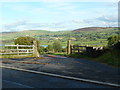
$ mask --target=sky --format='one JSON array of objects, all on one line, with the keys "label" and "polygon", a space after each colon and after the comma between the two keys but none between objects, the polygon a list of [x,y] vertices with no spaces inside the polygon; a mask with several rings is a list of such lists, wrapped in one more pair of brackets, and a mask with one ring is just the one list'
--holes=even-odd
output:
[{"label": "sky", "polygon": [[44,30],[55,31],[72,30],[80,28],[89,27],[117,27],[118,25],[118,2],[87,2],[79,2],[75,1],[69,2],[46,2],[48,1],[31,2],[27,1],[29,2],[0,2],[0,30],[1,30],[0,32],[10,32],[28,30]]}]

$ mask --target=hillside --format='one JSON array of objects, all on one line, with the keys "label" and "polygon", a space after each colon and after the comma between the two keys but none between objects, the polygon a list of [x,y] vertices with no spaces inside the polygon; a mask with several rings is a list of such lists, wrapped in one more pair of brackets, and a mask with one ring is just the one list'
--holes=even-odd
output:
[{"label": "hillside", "polygon": [[88,27],[86,28],[82,28],[74,30],[72,31],[74,32],[87,31],[102,31],[106,30],[110,29],[108,30],[113,29],[117,29],[117,27]]},{"label": "hillside", "polygon": [[27,31],[14,32],[5,32],[1,33],[2,35],[2,40],[11,39],[18,38],[16,37],[23,36],[31,36],[32,37],[36,35],[41,35],[50,33],[50,31],[38,30],[25,30]]},{"label": "hillside", "polygon": [[87,27],[89,28],[84,28],[78,29],[71,31],[57,31],[55,32],[43,30],[30,30],[17,32],[13,32],[1,33],[2,34],[2,38],[1,36],[0,41],[2,41],[3,44],[14,44],[13,42],[17,37],[24,36],[28,36],[33,37],[40,41],[41,44],[44,45],[52,44],[55,41],[53,40],[58,40],[62,43],[61,44],[65,46],[67,42],[68,39],[71,39],[72,40],[72,44],[80,44],[87,45],[85,44],[90,45],[100,45],[105,46],[107,43],[107,38],[112,35],[114,35],[118,33],[118,28],[114,27],[108,27],[110,28],[102,27]]}]

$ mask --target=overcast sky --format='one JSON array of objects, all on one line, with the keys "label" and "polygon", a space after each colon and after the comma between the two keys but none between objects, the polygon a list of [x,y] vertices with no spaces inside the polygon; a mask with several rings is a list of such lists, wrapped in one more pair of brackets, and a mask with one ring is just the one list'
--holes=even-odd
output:
[{"label": "overcast sky", "polygon": [[78,28],[89,27],[106,27],[110,26],[111,27],[115,27],[119,25],[117,25],[118,19],[118,3],[116,2],[46,2],[41,1],[37,2],[1,2],[0,5],[1,10],[1,14],[0,16],[2,20],[0,20],[0,27],[2,30],[2,32],[7,31],[12,31],[31,30],[45,30],[56,31],[69,30],[73,30]]}]

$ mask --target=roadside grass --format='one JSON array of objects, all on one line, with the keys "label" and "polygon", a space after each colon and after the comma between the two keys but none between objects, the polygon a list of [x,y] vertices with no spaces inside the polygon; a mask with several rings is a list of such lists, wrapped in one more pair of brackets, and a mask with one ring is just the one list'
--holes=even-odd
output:
[{"label": "roadside grass", "polygon": [[110,65],[117,67],[120,67],[120,54],[119,56],[120,52],[119,50],[111,50],[98,57],[93,60],[104,63]]},{"label": "roadside grass", "polygon": [[0,55],[0,58],[35,58],[37,60],[41,59],[45,59],[46,58],[39,56],[41,57],[35,57],[31,54],[27,54],[29,55]]},{"label": "roadside grass", "polygon": [[0,55],[0,58],[22,58],[33,57],[32,55]]},{"label": "roadside grass", "polygon": [[58,55],[63,56],[67,56],[67,54],[65,53],[50,53],[53,55]]}]

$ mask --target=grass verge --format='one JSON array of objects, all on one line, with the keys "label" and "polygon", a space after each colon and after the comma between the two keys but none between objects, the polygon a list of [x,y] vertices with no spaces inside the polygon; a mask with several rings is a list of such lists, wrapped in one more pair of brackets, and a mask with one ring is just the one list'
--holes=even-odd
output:
[{"label": "grass verge", "polygon": [[120,54],[119,56],[120,52],[119,50],[111,50],[107,52],[100,56],[96,58],[95,57],[95,61],[97,61],[110,65],[117,67],[120,67]]},{"label": "grass verge", "polygon": [[33,57],[32,55],[0,55],[0,58],[22,58]]}]

